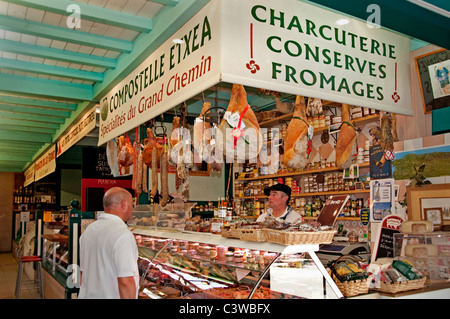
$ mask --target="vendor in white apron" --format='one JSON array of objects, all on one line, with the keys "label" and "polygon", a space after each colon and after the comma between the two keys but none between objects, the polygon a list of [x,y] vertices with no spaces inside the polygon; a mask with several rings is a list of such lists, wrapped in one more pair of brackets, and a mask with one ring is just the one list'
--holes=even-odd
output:
[{"label": "vendor in white apron", "polygon": [[302,221],[302,216],[291,207],[288,204],[290,200],[291,190],[289,186],[282,184],[276,184],[268,188],[265,188],[264,191],[265,195],[268,196],[269,203],[269,207],[266,212],[258,217],[257,222],[263,222],[268,216],[272,216],[280,220],[292,223],[299,219]]}]

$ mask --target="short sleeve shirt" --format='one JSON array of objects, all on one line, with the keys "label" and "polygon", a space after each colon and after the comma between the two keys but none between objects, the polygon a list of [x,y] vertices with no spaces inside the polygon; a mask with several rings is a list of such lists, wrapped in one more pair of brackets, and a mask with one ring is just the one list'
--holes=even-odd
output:
[{"label": "short sleeve shirt", "polygon": [[82,281],[78,298],[83,299],[111,299],[120,298],[118,283],[118,277],[134,277],[136,285],[136,297],[139,281],[139,275],[137,262],[138,256],[136,241],[133,234],[128,230],[127,226],[120,217],[112,214],[102,213],[95,222],[88,226],[80,238],[80,268],[82,272]]},{"label": "short sleeve shirt", "polygon": [[[288,206],[285,211],[281,216],[277,217],[278,220],[283,220],[287,222],[292,223],[297,220],[300,219],[301,222],[303,219],[301,215],[292,208],[293,207]],[[260,215],[256,221],[257,222],[259,223],[264,221],[268,216],[273,216],[272,214],[272,210],[270,207],[265,214]]]}]

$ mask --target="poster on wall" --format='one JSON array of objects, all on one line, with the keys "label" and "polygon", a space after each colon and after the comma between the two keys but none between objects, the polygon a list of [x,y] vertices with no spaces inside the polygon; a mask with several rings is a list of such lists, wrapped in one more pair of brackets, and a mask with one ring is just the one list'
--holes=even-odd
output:
[{"label": "poster on wall", "polygon": [[449,60],[443,61],[436,64],[431,65],[428,67],[429,71],[432,89],[434,98],[436,99],[447,96],[450,96],[450,58]]},{"label": "poster on wall", "polygon": [[[327,100],[412,116],[410,81],[410,38],[381,28],[371,28],[364,22],[302,1],[290,0],[281,1],[261,0],[257,2],[251,1],[228,0],[222,2],[222,27],[227,29],[223,36],[221,52],[226,59],[222,59],[222,81],[249,85],[254,87]],[[229,57],[233,57],[233,63],[228,63]],[[345,24],[338,23],[345,19]]]},{"label": "poster on wall", "polygon": [[381,179],[379,180],[371,180],[370,183],[370,212],[371,222],[379,222],[384,218],[392,213],[392,208],[394,207],[395,197],[395,183],[394,179]]},{"label": "poster on wall", "polygon": [[[444,68],[450,62],[450,50],[443,49],[425,54],[415,58],[417,75],[418,75],[419,82],[423,104],[425,114],[431,114],[432,110],[439,109],[450,105],[450,98],[449,94],[444,94],[448,87],[445,80],[448,79],[448,74]],[[438,71],[442,66],[442,71]],[[438,97],[434,96],[437,92]],[[439,68],[434,68],[439,66]]]},{"label": "poster on wall", "polygon": [[391,160],[387,160],[385,152],[380,145],[375,145],[370,147],[369,151],[370,167],[370,178],[373,179],[389,178],[392,177],[392,169]]}]

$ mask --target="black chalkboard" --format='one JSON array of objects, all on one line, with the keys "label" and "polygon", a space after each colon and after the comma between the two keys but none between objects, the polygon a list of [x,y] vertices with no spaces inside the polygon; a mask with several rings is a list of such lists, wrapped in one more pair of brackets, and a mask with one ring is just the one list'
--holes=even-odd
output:
[{"label": "black chalkboard", "polygon": [[389,258],[394,258],[394,234],[399,232],[400,226],[403,221],[403,219],[397,216],[389,215],[384,218],[381,222],[380,228],[372,256],[372,262],[380,258],[388,257]]},{"label": "black chalkboard", "polygon": [[87,179],[112,179],[131,180],[133,175],[114,177],[109,166],[105,147],[85,147],[82,151],[82,178]]}]

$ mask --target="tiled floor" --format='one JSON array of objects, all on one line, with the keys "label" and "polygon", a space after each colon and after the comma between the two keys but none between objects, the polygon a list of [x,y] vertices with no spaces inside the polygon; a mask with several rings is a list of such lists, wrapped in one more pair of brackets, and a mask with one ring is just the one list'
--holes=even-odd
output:
[{"label": "tiled floor", "polygon": [[[18,263],[14,257],[11,253],[0,253],[0,299],[15,299],[15,288],[18,269]],[[22,289],[20,299],[40,299],[39,295],[38,290],[33,288],[34,289]],[[29,279],[24,272],[23,280],[27,280]]]}]

